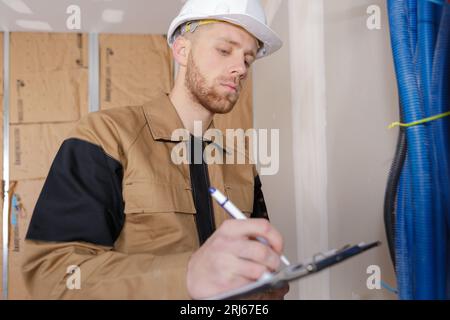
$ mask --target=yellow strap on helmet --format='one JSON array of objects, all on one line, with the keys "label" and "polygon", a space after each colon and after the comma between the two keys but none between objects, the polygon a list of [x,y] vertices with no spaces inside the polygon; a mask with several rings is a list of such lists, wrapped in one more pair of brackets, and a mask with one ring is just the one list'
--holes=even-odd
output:
[{"label": "yellow strap on helmet", "polygon": [[[204,25],[214,23],[221,22],[221,20],[209,19],[204,19],[206,20],[194,21],[190,21],[185,24],[184,28],[183,33],[190,32],[194,32],[197,27],[201,25]],[[193,28],[191,31],[191,26],[193,23]]]},{"label": "yellow strap on helmet", "polygon": [[[185,34],[185,33],[189,32],[193,33],[195,31],[198,26],[203,25],[220,22],[228,22],[226,23],[234,24],[233,23],[226,21],[214,19],[205,19],[203,20],[190,21],[186,23],[185,24],[185,25],[181,27],[181,35]],[[257,38],[258,48],[259,49],[263,46],[262,42],[258,39]],[[191,30],[191,26],[192,24],[192,28]]]},{"label": "yellow strap on helmet", "polygon": [[212,23],[222,22],[221,20],[211,19],[207,19],[199,21],[199,25],[204,25]]}]

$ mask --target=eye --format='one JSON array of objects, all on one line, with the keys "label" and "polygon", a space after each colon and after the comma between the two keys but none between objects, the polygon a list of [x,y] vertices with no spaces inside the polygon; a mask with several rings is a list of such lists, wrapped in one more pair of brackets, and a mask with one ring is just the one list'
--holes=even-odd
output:
[{"label": "eye", "polygon": [[218,50],[220,54],[225,56],[229,54],[230,52],[226,50],[218,48],[217,47],[217,52]]}]

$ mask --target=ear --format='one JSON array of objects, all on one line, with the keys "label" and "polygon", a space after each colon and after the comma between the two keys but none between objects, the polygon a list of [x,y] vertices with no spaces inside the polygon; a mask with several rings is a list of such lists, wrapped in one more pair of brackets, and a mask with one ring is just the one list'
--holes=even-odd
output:
[{"label": "ear", "polygon": [[186,38],[182,36],[178,36],[175,40],[172,46],[172,48],[173,56],[176,62],[181,66],[187,66],[188,56],[191,46],[191,42]]}]

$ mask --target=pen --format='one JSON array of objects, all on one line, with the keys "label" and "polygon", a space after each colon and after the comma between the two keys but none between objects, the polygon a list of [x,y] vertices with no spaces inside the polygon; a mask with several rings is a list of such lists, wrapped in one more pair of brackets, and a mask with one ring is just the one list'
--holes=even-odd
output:
[{"label": "pen", "polygon": [[[211,195],[221,206],[229,214],[234,218],[244,220],[248,218],[229,200],[229,199],[217,189],[211,187],[209,190],[211,194]],[[291,265],[287,258],[283,255],[281,255],[280,258],[283,263],[287,266]],[[256,237],[257,240],[262,243],[266,245],[268,245],[268,244],[267,240],[261,237]]]}]

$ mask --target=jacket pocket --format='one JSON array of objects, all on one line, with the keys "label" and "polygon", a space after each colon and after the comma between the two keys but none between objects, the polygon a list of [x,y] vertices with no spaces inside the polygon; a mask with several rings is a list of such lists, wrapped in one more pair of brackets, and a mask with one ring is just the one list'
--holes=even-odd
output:
[{"label": "jacket pocket", "polygon": [[152,181],[144,180],[137,181],[131,181],[126,183],[123,188],[123,196],[125,203],[124,214],[143,213],[173,212],[191,214],[195,214],[196,210],[193,201],[191,188],[183,185],[156,183]]},{"label": "jacket pocket", "polygon": [[254,190],[253,185],[225,185],[225,191],[227,196],[232,203],[238,208],[248,217],[250,217],[253,211],[253,206]]},{"label": "jacket pocket", "polygon": [[175,253],[191,251],[198,247],[198,243],[195,219],[196,212],[190,188],[180,184],[165,184],[148,180],[127,181],[123,187],[123,195],[125,203],[125,211],[126,220],[121,235],[115,245],[124,252],[133,253],[151,252],[156,255],[165,255],[169,253]]}]

